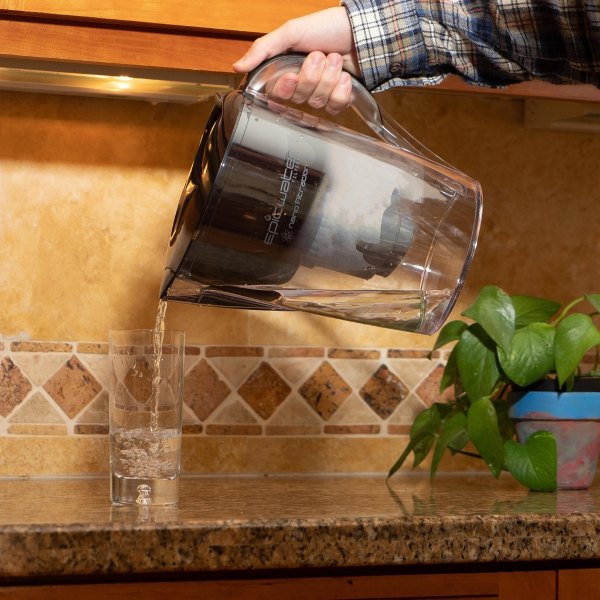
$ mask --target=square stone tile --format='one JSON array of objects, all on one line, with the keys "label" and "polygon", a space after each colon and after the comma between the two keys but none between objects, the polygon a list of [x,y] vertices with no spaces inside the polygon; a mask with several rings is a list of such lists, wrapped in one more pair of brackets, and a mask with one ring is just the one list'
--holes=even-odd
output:
[{"label": "square stone tile", "polygon": [[6,416],[25,399],[28,394],[32,389],[32,385],[28,378],[25,377],[17,365],[8,357],[4,357],[0,362],[0,416]]},{"label": "square stone tile", "polygon": [[228,397],[231,391],[228,385],[220,378],[216,372],[205,359],[201,359],[185,376],[184,387],[184,401],[193,411],[202,422]]},{"label": "square stone tile", "polygon": [[447,401],[453,398],[454,394],[452,387],[448,388],[441,394],[439,390],[440,384],[444,369],[444,365],[438,364],[429,374],[416,390],[416,392],[419,397],[427,406],[431,406],[433,403],[441,401]]},{"label": "square stone tile", "polygon": [[271,366],[265,362],[262,362],[241,386],[238,391],[240,395],[251,408],[263,419],[268,419],[291,392],[291,388]]},{"label": "square stone tile", "polygon": [[374,374],[365,384],[361,389],[359,393],[360,395],[376,414],[385,419],[391,415],[400,403],[408,394],[408,389],[396,375],[390,371],[386,365],[381,365]]},{"label": "square stone tile", "polygon": [[324,420],[328,420],[344,402],[351,392],[351,388],[341,376],[336,371],[328,361],[322,363],[319,367],[304,383],[300,388],[299,392],[308,403]]},{"label": "square stone tile", "polygon": [[102,390],[102,386],[90,373],[77,357],[73,356],[42,386],[51,397],[62,409],[69,418],[73,418],[87,406]]}]

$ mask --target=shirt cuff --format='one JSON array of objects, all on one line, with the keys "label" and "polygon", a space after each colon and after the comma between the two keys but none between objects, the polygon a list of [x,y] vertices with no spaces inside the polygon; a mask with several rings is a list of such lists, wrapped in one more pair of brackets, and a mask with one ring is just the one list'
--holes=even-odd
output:
[{"label": "shirt cuff", "polygon": [[365,85],[369,90],[378,91],[394,86],[403,85],[431,84],[439,81],[441,77],[423,77],[428,71],[428,57],[419,20],[416,0],[341,0],[346,9],[350,20],[359,63]]}]

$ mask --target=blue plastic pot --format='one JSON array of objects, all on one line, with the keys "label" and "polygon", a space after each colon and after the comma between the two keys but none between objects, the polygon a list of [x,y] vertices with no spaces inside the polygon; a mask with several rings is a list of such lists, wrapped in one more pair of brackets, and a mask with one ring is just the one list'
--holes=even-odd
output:
[{"label": "blue plastic pot", "polygon": [[515,422],[518,440],[523,443],[536,431],[545,430],[554,434],[557,445],[557,489],[587,489],[593,481],[600,452],[600,391],[586,392],[577,391],[560,393],[553,391],[531,391],[526,393],[510,408],[509,415]]}]

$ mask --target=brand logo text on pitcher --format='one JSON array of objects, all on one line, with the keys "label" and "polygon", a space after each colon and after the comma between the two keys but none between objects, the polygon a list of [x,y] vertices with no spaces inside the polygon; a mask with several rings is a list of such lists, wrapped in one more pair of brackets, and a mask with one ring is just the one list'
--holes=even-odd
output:
[{"label": "brand logo text on pitcher", "polygon": [[265,234],[264,243],[268,245],[272,244],[278,234],[281,218],[284,213],[284,208],[289,194],[292,181],[297,178],[298,162],[297,158],[292,156],[287,152],[285,158],[285,165],[284,170],[280,178],[279,197],[270,215],[265,217],[268,221],[267,233]]}]

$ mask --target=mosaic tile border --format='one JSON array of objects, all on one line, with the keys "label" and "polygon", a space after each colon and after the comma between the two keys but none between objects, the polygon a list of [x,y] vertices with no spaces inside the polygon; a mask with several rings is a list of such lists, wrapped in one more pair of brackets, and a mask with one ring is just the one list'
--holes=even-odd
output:
[{"label": "mosaic tile border", "polygon": [[[430,360],[425,350],[377,348],[346,348],[255,346],[187,346],[185,360],[184,435],[204,436],[291,437],[382,437],[406,435],[416,414],[439,399],[438,387],[446,355],[438,351]],[[82,436],[108,433],[108,347],[106,343],[5,340],[0,343],[0,436],[39,435]]]}]

